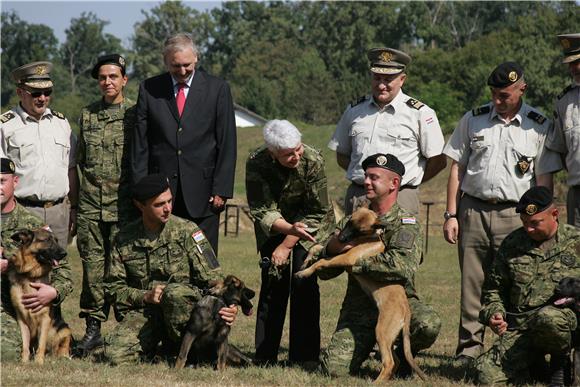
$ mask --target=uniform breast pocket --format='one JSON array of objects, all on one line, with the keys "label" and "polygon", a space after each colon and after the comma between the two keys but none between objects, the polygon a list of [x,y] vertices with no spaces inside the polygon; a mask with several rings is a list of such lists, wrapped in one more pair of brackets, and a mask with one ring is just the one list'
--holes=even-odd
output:
[{"label": "uniform breast pocket", "polygon": [[84,163],[88,166],[100,165],[98,164],[102,158],[103,149],[103,145],[101,136],[97,133],[92,133],[91,131],[87,131],[83,133],[85,157]]},{"label": "uniform breast pocket", "polygon": [[178,247],[173,247],[168,249],[167,248],[166,272],[170,274],[175,273],[188,273],[187,262],[187,258],[184,253],[184,250]]},{"label": "uniform breast pocket", "polygon": [[564,131],[564,135],[568,149],[579,149],[580,147],[580,126],[576,126],[572,127],[573,126],[566,128]]},{"label": "uniform breast pocket", "polygon": [[534,162],[536,158],[537,154],[537,150],[535,147],[529,146],[525,144],[514,144],[512,150],[512,158],[511,163],[520,175],[524,175],[533,174],[534,168]]},{"label": "uniform breast pocket", "polygon": [[510,291],[510,296],[512,303],[517,304],[523,301],[528,296],[530,289],[530,285],[534,277],[532,263],[531,259],[521,258],[512,260],[508,263],[510,267],[510,272],[512,276],[513,285]]},{"label": "uniform breast pocket", "polygon": [[138,288],[141,288],[141,280],[147,277],[147,266],[146,257],[142,256],[137,256],[133,257],[128,257],[123,260],[123,263],[125,267],[127,281],[130,286]]},{"label": "uniform breast pocket", "polygon": [[469,168],[470,172],[478,172],[488,168],[491,155],[492,147],[491,149],[492,144],[488,141],[482,138],[475,137],[470,140],[470,150],[471,154],[469,162]]},{"label": "uniform breast pocket", "polygon": [[369,134],[363,128],[359,128],[355,126],[351,130],[350,134],[352,146],[353,151],[358,154],[363,154],[368,145],[369,139]]},{"label": "uniform breast pocket", "polygon": [[63,133],[56,133],[53,135],[54,143],[54,149],[53,156],[55,159],[55,161],[64,166],[68,166],[69,162],[70,148],[70,139]]},{"label": "uniform breast pocket", "polygon": [[20,160],[20,164],[24,167],[34,166],[39,160],[36,149],[36,146],[32,137],[28,134],[20,131],[8,138],[8,156],[15,160]]},{"label": "uniform breast pocket", "polygon": [[114,165],[118,167],[118,172],[120,172],[120,165],[128,163],[129,155],[128,149],[125,148],[125,140],[124,136],[120,135],[113,139],[113,144],[114,150],[113,148]]}]

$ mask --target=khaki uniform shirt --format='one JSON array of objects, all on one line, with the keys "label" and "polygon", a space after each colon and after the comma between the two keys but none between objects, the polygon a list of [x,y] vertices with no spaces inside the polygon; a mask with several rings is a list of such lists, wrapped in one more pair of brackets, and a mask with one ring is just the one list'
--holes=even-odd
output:
[{"label": "khaki uniform shirt", "polygon": [[512,122],[506,123],[499,117],[491,102],[465,114],[454,131],[443,152],[466,170],[461,183],[461,191],[483,200],[495,199],[501,201],[518,202],[523,193],[534,185],[536,176],[561,170],[561,161],[557,154],[544,148],[544,141],[552,122],[524,102]]},{"label": "khaki uniform shirt", "polygon": [[[250,154],[246,164],[246,191],[251,213],[254,218],[254,226],[258,251],[270,237],[278,234],[270,229],[276,220],[282,218],[289,223],[302,222],[308,225],[308,231],[314,236],[318,235],[324,237],[330,232],[334,223],[334,215],[333,208],[328,196],[326,175],[324,169],[324,162],[320,152],[304,144],[304,152],[297,168],[287,168],[271,157],[266,147],[262,146]],[[300,240],[300,244],[307,249],[314,243]]]},{"label": "khaki uniform shirt", "polygon": [[554,130],[546,140],[546,147],[554,151],[565,155],[566,166],[568,171],[568,186],[576,186],[580,185],[580,85],[571,85],[564,90],[558,97],[555,104]]},{"label": "khaki uniform shirt", "polygon": [[380,109],[372,97],[366,96],[350,106],[344,112],[328,145],[329,148],[341,154],[350,156],[350,162],[347,172],[347,179],[360,185],[364,183],[364,171],[362,167],[362,161],[369,156],[378,153],[389,153],[395,155],[404,165],[406,170],[402,181],[402,185],[418,186],[422,180],[427,159],[441,154],[444,146],[444,138],[435,112],[427,106],[405,94],[401,90],[391,103]]},{"label": "khaki uniform shirt", "polygon": [[53,112],[48,107],[39,121],[35,119],[24,111],[20,105],[2,115],[1,134],[1,149],[4,156],[10,158],[15,164],[17,174],[20,180],[15,192],[16,197],[26,199],[44,201],[51,201],[60,199],[67,195],[69,190],[68,169],[76,166],[76,138],[72,132],[67,120],[61,113]]},{"label": "khaki uniform shirt", "polygon": [[122,214],[121,218],[126,219],[133,214],[134,210],[130,197],[130,139],[136,120],[134,102],[126,99],[123,103],[118,105],[107,105],[101,100],[90,105],[82,110],[80,120],[80,129],[78,161],[82,177],[79,196],[79,215],[92,219],[108,222],[115,222],[119,220],[119,215]]}]

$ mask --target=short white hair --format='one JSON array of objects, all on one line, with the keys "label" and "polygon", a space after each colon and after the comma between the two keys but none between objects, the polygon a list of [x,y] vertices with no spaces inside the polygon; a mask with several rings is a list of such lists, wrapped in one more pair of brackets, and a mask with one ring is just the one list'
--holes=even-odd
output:
[{"label": "short white hair", "polygon": [[302,135],[299,131],[293,124],[286,120],[276,120],[267,121],[263,129],[263,134],[265,143],[269,150],[273,150],[290,149],[295,148],[300,144]]}]

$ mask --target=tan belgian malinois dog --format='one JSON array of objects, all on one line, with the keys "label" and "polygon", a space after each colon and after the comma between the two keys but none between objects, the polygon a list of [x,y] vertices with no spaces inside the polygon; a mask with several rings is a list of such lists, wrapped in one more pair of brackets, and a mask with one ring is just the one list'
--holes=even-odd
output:
[{"label": "tan belgian malinois dog", "polygon": [[24,307],[21,301],[22,295],[37,291],[29,283],[36,282],[49,283],[49,275],[53,266],[66,256],[66,252],[58,244],[56,239],[52,233],[42,228],[31,231],[27,230],[22,230],[12,235],[12,239],[20,243],[18,250],[9,260],[8,276],[10,283],[10,294],[22,338],[22,351],[21,362],[29,362],[31,351],[35,350],[35,362],[42,365],[47,351],[56,356],[69,356],[72,338],[71,330],[61,317],[56,315],[55,310],[51,305],[45,306],[40,311],[34,312]]},{"label": "tan belgian malinois dog", "polygon": [[[426,376],[416,364],[411,353],[410,332],[410,324],[411,312],[404,288],[399,284],[386,284],[375,281],[361,274],[353,274],[363,290],[374,299],[379,312],[375,332],[381,355],[383,368],[374,383],[387,382],[392,376],[396,367],[395,360],[392,353],[392,346],[402,329],[403,332],[403,346],[405,358],[413,370],[424,380]],[[352,274],[352,269],[359,258],[371,257],[384,252],[385,245],[380,237],[381,231],[377,213],[367,208],[361,207],[354,212],[350,220],[341,231],[338,236],[340,242],[345,243],[350,241],[354,246],[345,253],[326,259],[318,260],[308,267],[313,260],[313,256],[322,249],[322,245],[316,245],[311,248],[302,270],[294,275],[300,278],[305,278],[324,268],[341,268]]]}]

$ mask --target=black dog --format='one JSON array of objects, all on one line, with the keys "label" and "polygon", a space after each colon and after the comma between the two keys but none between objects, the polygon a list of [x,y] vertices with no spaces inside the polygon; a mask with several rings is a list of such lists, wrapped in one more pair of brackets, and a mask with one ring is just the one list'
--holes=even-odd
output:
[{"label": "black dog", "polygon": [[240,305],[245,315],[251,315],[253,306],[250,300],[255,296],[255,291],[245,287],[243,282],[233,275],[229,275],[222,281],[212,283],[207,295],[202,298],[193,309],[183,337],[180,350],[175,367],[179,369],[184,367],[193,344],[195,348],[194,354],[199,358],[206,359],[217,364],[217,370],[224,370],[227,359],[245,358],[243,354],[233,346],[228,346],[227,340],[230,328],[218,313],[221,308],[231,305]]},{"label": "black dog", "polygon": [[554,297],[555,299],[554,304],[558,306],[567,306],[576,311],[577,313],[580,312],[580,277],[566,277],[560,280],[554,292]]}]

